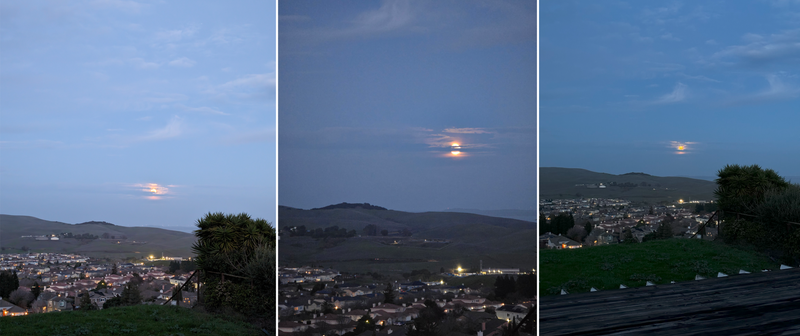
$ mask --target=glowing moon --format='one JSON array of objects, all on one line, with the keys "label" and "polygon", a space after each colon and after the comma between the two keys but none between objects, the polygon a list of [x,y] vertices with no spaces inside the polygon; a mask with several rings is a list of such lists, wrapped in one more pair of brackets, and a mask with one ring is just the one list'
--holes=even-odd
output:
[{"label": "glowing moon", "polygon": [[693,152],[695,151],[694,145],[698,143],[696,142],[686,142],[674,141],[670,141],[669,146],[669,148],[671,148],[675,150],[674,154],[677,154],[681,155]]},{"label": "glowing moon", "polygon": [[139,184],[135,186],[141,187],[141,191],[152,195],[147,197],[153,199],[159,199],[163,195],[169,194],[169,187],[155,183],[148,183],[146,184]]}]

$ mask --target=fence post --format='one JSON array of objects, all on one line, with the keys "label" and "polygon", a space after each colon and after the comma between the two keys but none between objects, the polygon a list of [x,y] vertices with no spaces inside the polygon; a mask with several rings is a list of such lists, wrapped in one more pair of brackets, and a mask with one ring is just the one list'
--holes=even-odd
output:
[{"label": "fence post", "polygon": [[201,303],[202,302],[201,295],[201,276],[202,272],[200,272],[199,274],[198,272],[197,283],[197,289],[196,287],[197,295],[197,304]]}]

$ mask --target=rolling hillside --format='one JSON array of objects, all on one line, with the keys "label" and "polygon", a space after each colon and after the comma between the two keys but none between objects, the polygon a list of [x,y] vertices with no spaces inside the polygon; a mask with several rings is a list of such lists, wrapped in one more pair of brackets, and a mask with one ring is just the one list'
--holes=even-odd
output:
[{"label": "rolling hillside", "polygon": [[[716,187],[716,183],[710,181],[681,177],[661,177],[640,173],[632,173],[617,175],[593,172],[585,169],[549,167],[542,167],[539,174],[540,198],[546,199],[567,198],[574,198],[579,194],[583,197],[612,198],[620,198],[629,200],[656,203],[664,201],[673,202],[680,199],[687,200],[712,200],[716,198],[713,193]],[[602,183],[608,187],[604,189],[595,188],[591,189],[584,186],[575,186],[579,184],[598,184]],[[636,184],[636,187],[629,187],[609,186],[613,183],[620,184]],[[647,186],[642,186],[643,182]]]},{"label": "rolling hillside", "polygon": [[[356,231],[358,236],[350,238],[314,238],[307,236],[296,236],[282,235],[279,244],[280,265],[285,266],[314,264],[333,267],[341,271],[360,272],[399,272],[425,268],[437,272],[442,268],[449,269],[459,266],[478,268],[481,259],[485,267],[534,268],[536,264],[536,228],[534,223],[525,221],[454,212],[436,212],[414,213],[390,210],[349,209],[307,210],[279,207],[280,228],[304,225],[309,230],[334,226]],[[371,237],[364,235],[362,230],[369,224],[378,226],[378,230],[399,231],[406,229],[413,233],[409,238],[396,235]],[[426,239],[446,240],[446,243],[425,243]]]},{"label": "rolling hillside", "polygon": [[[162,255],[187,257],[192,256],[191,247],[196,240],[194,234],[157,228],[143,227],[126,227],[103,222],[90,222],[78,224],[69,224],[60,222],[44,220],[28,216],[0,215],[0,247],[13,250],[19,250],[22,246],[26,246],[35,252],[52,252],[75,253],[98,257],[124,258],[133,256],[156,255]],[[72,239],[68,238],[55,241],[37,241],[32,238],[22,238],[22,236],[30,236],[57,234],[70,232],[74,235],[87,233],[101,237],[105,233],[117,237],[124,236],[128,239]]]}]

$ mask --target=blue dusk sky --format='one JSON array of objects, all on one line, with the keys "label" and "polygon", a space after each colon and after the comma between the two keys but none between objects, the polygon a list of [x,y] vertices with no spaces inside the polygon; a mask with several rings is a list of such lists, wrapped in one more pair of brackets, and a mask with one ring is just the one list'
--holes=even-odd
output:
[{"label": "blue dusk sky", "polygon": [[783,176],[800,176],[800,0],[756,1],[547,1],[540,2],[540,100],[540,165],[544,167],[571,167],[609,173],[643,172],[661,176],[713,176],[727,164],[757,165],[773,169]]},{"label": "blue dusk sky", "polygon": [[152,226],[188,231],[208,212],[241,213],[275,222],[276,80],[275,1],[146,1],[98,0],[92,1],[3,1],[0,5],[0,213],[29,216],[70,223],[96,220],[127,226]]},{"label": "blue dusk sky", "polygon": [[499,209],[536,209],[536,3],[531,1],[400,1],[283,1],[279,3],[279,199],[281,205],[306,209],[344,202],[365,202],[401,211],[431,211],[459,208],[488,210]]}]

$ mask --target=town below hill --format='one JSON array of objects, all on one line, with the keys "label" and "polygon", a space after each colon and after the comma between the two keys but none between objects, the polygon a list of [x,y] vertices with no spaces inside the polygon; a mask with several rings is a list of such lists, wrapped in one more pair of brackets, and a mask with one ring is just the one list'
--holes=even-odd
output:
[{"label": "town below hill", "polygon": [[[11,305],[4,309],[4,315],[14,316],[77,310],[98,310],[118,306],[137,304],[163,304],[172,298],[178,288],[186,283],[189,276],[195,269],[195,263],[188,259],[173,257],[156,258],[149,256],[141,260],[129,262],[87,257],[83,255],[55,253],[14,253],[12,254],[0,254],[0,297]],[[185,287],[174,304],[190,307],[198,301],[194,284]]]},{"label": "town below hill", "polygon": [[717,218],[712,218],[713,212],[718,208],[716,202],[700,200],[687,202],[682,200],[670,205],[648,205],[621,199],[587,198],[575,199],[540,199],[540,248],[553,248],[557,249],[616,244],[622,242],[641,242],[654,239],[678,237],[685,238],[699,238],[698,231],[705,240],[713,240],[718,236]]},{"label": "town below hill", "polygon": [[280,335],[296,335],[319,334],[359,335],[365,332],[380,334],[395,334],[400,335],[433,327],[441,334],[485,334],[502,333],[522,322],[521,330],[533,333],[533,325],[530,313],[534,312],[537,281],[532,271],[525,272],[517,269],[487,269],[465,275],[466,270],[432,274],[426,272],[406,274],[408,279],[401,282],[392,282],[377,274],[362,275],[341,273],[332,268],[306,267],[280,268],[279,331]]}]

